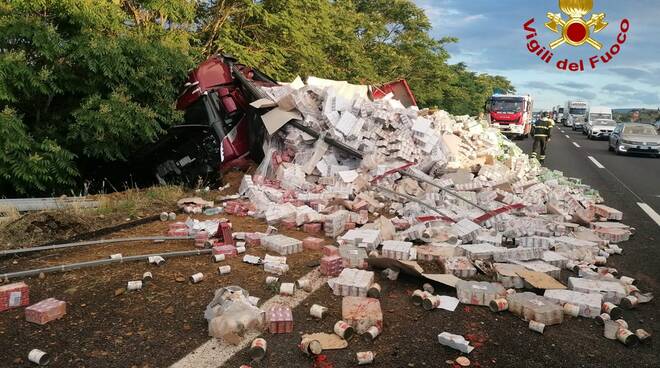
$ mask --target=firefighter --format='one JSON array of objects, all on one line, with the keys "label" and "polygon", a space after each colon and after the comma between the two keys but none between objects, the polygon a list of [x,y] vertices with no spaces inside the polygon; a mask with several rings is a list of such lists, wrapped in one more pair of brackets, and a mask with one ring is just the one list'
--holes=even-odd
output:
[{"label": "firefighter", "polygon": [[[546,152],[548,144],[551,138],[551,132],[554,125],[554,121],[550,118],[548,112],[543,112],[542,118],[538,120],[534,123],[533,128],[534,140],[532,150],[532,158],[538,158],[541,163],[543,163],[546,157]],[[541,149],[537,156],[537,148]]]}]

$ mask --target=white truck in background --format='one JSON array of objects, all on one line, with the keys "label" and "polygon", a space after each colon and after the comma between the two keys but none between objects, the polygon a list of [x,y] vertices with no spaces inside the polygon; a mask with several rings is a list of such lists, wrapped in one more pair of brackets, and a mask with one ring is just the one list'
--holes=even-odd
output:
[{"label": "white truck in background", "polygon": [[569,100],[566,104],[564,111],[564,118],[565,120],[564,125],[568,127],[572,127],[572,130],[582,130],[584,126],[588,109],[588,103],[584,101],[580,100]]},{"label": "white truck in background", "polygon": [[587,115],[586,123],[582,132],[587,135],[589,139],[609,138],[617,123],[613,119],[613,113],[611,108],[602,106],[593,106],[589,108]]}]

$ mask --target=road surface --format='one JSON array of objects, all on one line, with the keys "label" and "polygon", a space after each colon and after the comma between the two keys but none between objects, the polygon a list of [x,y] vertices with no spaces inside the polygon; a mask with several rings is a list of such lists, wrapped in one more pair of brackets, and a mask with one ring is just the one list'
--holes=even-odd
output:
[{"label": "road surface", "polygon": [[[608,151],[608,141],[590,140],[579,131],[575,132],[558,124],[554,130],[544,166],[561,171],[567,176],[579,178],[585,183],[600,191],[607,205],[623,211],[625,223],[636,228],[637,232],[630,242],[624,244],[625,256],[615,258],[618,267],[653,285],[656,291],[660,277],[660,159],[640,156],[620,156]],[[522,141],[518,141],[518,145],[526,152],[531,152],[532,138]]]}]

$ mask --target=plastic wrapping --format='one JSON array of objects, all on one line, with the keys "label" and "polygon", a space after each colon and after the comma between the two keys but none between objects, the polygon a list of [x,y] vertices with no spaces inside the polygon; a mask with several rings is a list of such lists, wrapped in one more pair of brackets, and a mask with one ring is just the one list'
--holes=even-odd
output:
[{"label": "plastic wrapping", "polygon": [[216,290],[214,299],[208,304],[203,316],[209,321],[209,335],[235,345],[239,343],[247,332],[252,331],[262,331],[264,324],[264,312],[250,303],[249,296],[247,291],[237,286],[229,286]]}]

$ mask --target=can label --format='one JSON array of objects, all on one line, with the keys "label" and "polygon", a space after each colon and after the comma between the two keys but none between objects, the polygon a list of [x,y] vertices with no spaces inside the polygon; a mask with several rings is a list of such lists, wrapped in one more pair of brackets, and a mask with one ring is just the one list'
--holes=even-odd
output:
[{"label": "can label", "polygon": [[142,281],[129,281],[127,285],[127,289],[130,290],[137,290],[141,289],[143,284]]},{"label": "can label", "polygon": [[343,321],[338,321],[334,326],[334,332],[339,336],[346,340],[348,340],[351,338],[353,334],[353,330],[351,326],[347,323]]},{"label": "can label", "polygon": [[265,339],[261,338],[257,338],[252,341],[250,349],[250,356],[251,356],[253,360],[261,360],[265,356],[267,348],[267,343]]},{"label": "can label", "polygon": [[367,296],[373,298],[380,298],[381,293],[382,289],[380,285],[377,283],[373,283],[375,284],[372,284],[367,293]]},{"label": "can label", "polygon": [[370,351],[365,351],[367,352],[360,352],[356,353],[356,356],[358,361],[358,365],[364,365],[373,363],[375,357],[374,353]]},{"label": "can label", "polygon": [[297,281],[298,288],[299,288],[307,292],[311,292],[312,290],[312,285],[310,280],[306,279],[301,279]]},{"label": "can label", "polygon": [[529,324],[529,329],[536,332],[543,334],[545,328],[545,324],[535,321],[531,320]]},{"label": "can label", "polygon": [[220,262],[225,260],[225,254],[216,254],[218,255],[213,255],[213,260],[215,263]]},{"label": "can label", "polygon": [[422,301],[422,305],[425,310],[429,311],[438,308],[441,302],[440,298],[441,297],[428,294],[427,293],[427,297]]},{"label": "can label", "polygon": [[204,276],[203,273],[197,273],[190,276],[190,281],[194,284],[199,282],[203,280]]},{"label": "can label", "polygon": [[295,288],[295,284],[293,283],[282,283],[280,286],[280,295],[288,296],[292,296],[294,294]]},{"label": "can label", "polygon": [[310,309],[310,315],[316,318],[321,319],[323,318],[323,314],[329,309],[325,307],[317,304],[314,304]]},{"label": "can label", "polygon": [[318,340],[306,339],[307,340],[303,340],[299,346],[301,351],[302,351],[307,355],[317,355],[321,353],[322,351],[322,346],[320,342]]},{"label": "can label", "polygon": [[37,349],[33,349],[29,352],[28,357],[29,361],[39,365],[46,365],[48,364],[50,359],[47,353],[41,350]]},{"label": "can label", "polygon": [[371,326],[366,332],[364,335],[365,336],[365,340],[369,341],[373,341],[374,340],[380,335],[381,331],[377,326]]},{"label": "can label", "polygon": [[501,299],[496,299],[492,300],[489,304],[491,311],[495,312],[499,312],[503,311],[508,310],[508,301],[503,298],[499,298]]},{"label": "can label", "polygon": [[228,274],[231,272],[231,266],[227,265],[223,266],[220,266],[218,269],[219,274],[223,275]]}]

